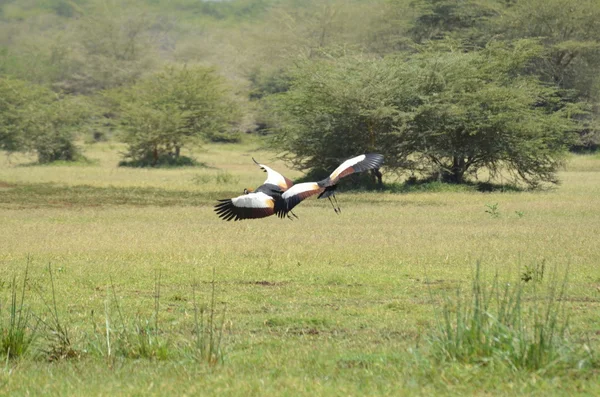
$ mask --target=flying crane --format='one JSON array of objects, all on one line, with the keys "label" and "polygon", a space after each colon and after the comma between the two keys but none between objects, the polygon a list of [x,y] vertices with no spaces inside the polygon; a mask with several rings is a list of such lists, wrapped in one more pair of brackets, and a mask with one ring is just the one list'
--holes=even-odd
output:
[{"label": "flying crane", "polygon": [[318,199],[328,198],[335,212],[339,214],[341,210],[337,202],[335,191],[339,180],[346,176],[372,169],[377,169],[383,164],[383,156],[379,154],[362,154],[345,161],[339,166],[326,178],[318,182],[307,182],[296,184],[268,166],[259,163],[253,159],[256,164],[268,174],[265,182],[253,191],[249,189],[244,189],[244,194],[235,198],[223,199],[215,206],[215,210],[219,217],[228,221],[233,220],[254,219],[267,217],[275,214],[281,218],[287,217],[291,219],[290,213],[297,218],[292,209],[305,199],[314,195],[318,194]]}]

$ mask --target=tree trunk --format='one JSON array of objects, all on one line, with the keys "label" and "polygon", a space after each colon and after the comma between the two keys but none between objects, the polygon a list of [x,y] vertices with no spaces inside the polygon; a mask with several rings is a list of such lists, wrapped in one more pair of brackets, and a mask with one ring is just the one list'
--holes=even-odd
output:
[{"label": "tree trunk", "polygon": [[464,175],[466,171],[466,160],[462,157],[454,156],[453,159],[452,166],[450,170],[444,172],[444,180],[453,183],[460,184],[464,182]]},{"label": "tree trunk", "polygon": [[178,159],[180,155],[180,147],[179,145],[175,145],[175,158]]},{"label": "tree trunk", "polygon": [[152,166],[155,166],[158,162],[158,149],[155,145],[153,152],[153,162]]}]

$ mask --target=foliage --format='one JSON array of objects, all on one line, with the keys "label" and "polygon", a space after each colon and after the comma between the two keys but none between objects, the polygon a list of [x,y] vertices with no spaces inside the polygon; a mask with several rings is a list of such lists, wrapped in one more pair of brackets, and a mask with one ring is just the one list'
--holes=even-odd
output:
[{"label": "foliage", "polygon": [[485,43],[490,30],[487,25],[488,21],[498,14],[498,5],[496,1],[492,0],[419,0],[410,3],[417,11],[417,15],[414,20],[414,24],[409,32],[417,43],[421,43],[431,40],[442,39],[448,36],[452,36],[466,40],[472,44]]},{"label": "foliage", "polygon": [[485,167],[493,174],[504,168],[512,172],[513,177],[534,185],[540,182],[556,182],[555,173],[567,144],[573,141],[576,125],[571,117],[580,109],[560,102],[555,90],[520,72],[526,68],[530,59],[540,53],[540,47],[529,41],[517,42],[513,47],[494,43],[480,51],[464,52],[461,46],[449,41],[422,47],[420,52],[408,58],[390,57],[384,60],[371,60],[352,57],[304,63],[296,73],[290,90],[273,98],[274,109],[283,116],[281,123],[281,133],[277,136],[279,147],[288,152],[288,157],[297,168],[332,169],[339,161],[356,153],[376,151],[385,155],[388,169],[407,168],[428,173],[438,173],[442,180],[463,183],[465,174]]},{"label": "foliage", "polygon": [[130,160],[123,160],[119,162],[119,166],[139,168],[143,168],[151,165],[157,167],[181,167],[196,166],[200,164],[192,158],[182,155],[177,156],[173,153],[164,153],[155,158],[153,152],[148,152],[142,157]]},{"label": "foliage", "polygon": [[[58,10],[58,16],[46,16],[47,20],[42,22],[32,17],[29,28],[6,24],[10,39],[9,44],[0,53],[0,71],[23,80],[50,86],[55,90],[75,94],[84,94],[89,95],[103,89],[132,84],[145,72],[152,69],[156,60],[156,43],[158,33],[162,28],[153,18],[146,13],[130,9],[124,10],[119,7],[110,7],[102,1],[93,1],[84,6],[78,5],[73,2],[62,2],[50,7]],[[69,13],[69,8],[78,18],[71,18],[60,14]],[[158,32],[151,31],[155,23]]]},{"label": "foliage", "polygon": [[[276,135],[280,130],[276,118],[288,118],[287,103],[268,107],[277,112],[269,114],[264,104],[274,105],[291,86],[297,65],[314,62],[313,73],[332,75],[331,66],[346,62],[347,66],[333,66],[340,73],[356,60],[356,69],[362,68],[369,59],[383,69],[395,69],[396,89],[414,82],[419,53],[425,52],[433,63],[437,53],[442,62],[449,62],[447,39],[454,39],[454,57],[472,52],[482,55],[495,45],[513,49],[509,58],[514,60],[520,48],[528,64],[511,73],[512,83],[502,82],[501,87],[508,91],[520,85],[518,75],[527,81],[542,80],[548,89],[541,98],[548,117],[554,112],[556,121],[567,113],[581,123],[567,127],[579,133],[579,140],[566,140],[573,150],[596,150],[600,141],[599,105],[600,101],[600,80],[597,73],[600,57],[598,18],[600,11],[597,1],[539,0],[523,1],[501,0],[314,0],[241,0],[216,2],[145,0],[54,0],[34,1],[2,1],[0,19],[0,74],[46,86],[57,92],[75,94],[89,98],[104,90],[135,90],[140,79],[153,74],[169,63],[180,69],[186,64],[210,65],[230,82],[238,102],[248,102],[241,112],[240,130]],[[430,158],[406,156],[408,147],[399,148],[413,108],[398,104],[397,109],[401,114],[392,152],[396,167],[407,166],[417,171],[438,172],[440,179],[460,181],[461,177],[441,169],[455,164],[447,159],[438,164]],[[111,137],[114,110],[99,113],[108,116],[87,118],[81,127],[84,132],[93,131],[96,137]],[[128,157],[127,162],[170,163],[177,156],[174,148],[161,155],[135,153],[137,160]],[[520,160],[519,168],[528,168],[545,175],[539,180],[552,180],[553,160],[539,168],[528,154]],[[151,128],[177,121],[157,121],[157,116],[140,104],[137,119],[153,119]],[[422,100],[412,89],[395,95],[395,102],[409,103]],[[463,97],[454,108],[466,114],[474,111],[476,98],[469,102]],[[361,71],[337,82],[366,87]],[[64,150],[53,149],[41,158],[70,158],[65,153],[73,150],[63,143]],[[216,132],[208,139],[224,142],[238,141],[235,134]],[[431,102],[433,116],[446,121],[448,111]],[[365,116],[351,118],[346,124],[353,130],[361,129]],[[391,106],[387,98],[381,105],[363,103],[356,106],[372,110]],[[549,157],[546,150],[535,145],[529,152],[541,159]],[[587,114],[567,109],[566,104],[585,103]],[[522,45],[522,39],[538,41],[539,47],[533,52]],[[430,125],[441,136],[449,136],[439,123]],[[56,137],[54,129],[47,132],[53,142],[71,139]],[[448,84],[449,89],[462,90],[459,79]],[[3,139],[3,146],[14,146],[14,140]],[[333,152],[328,164],[334,164],[339,155]],[[479,94],[502,96],[499,90]],[[381,60],[385,56],[398,59],[399,67],[389,59]],[[421,69],[432,66],[421,59]],[[538,178],[525,175],[533,185]],[[467,172],[475,171],[478,166],[469,166]],[[476,134],[484,141],[490,135]],[[457,169],[465,168],[458,158]],[[370,121],[383,121],[377,115]],[[492,78],[491,90],[498,79]],[[44,141],[38,148],[48,146]]]},{"label": "foliage", "polygon": [[122,139],[128,146],[128,152],[124,155],[138,165],[160,165],[162,158],[173,157],[175,161],[167,163],[177,164],[181,148],[187,145],[197,144],[204,138],[216,141],[234,141],[238,138],[232,132],[232,123],[236,120],[237,110],[223,81],[212,68],[197,67],[167,67],[163,71],[147,77],[128,89],[107,94],[115,101],[115,110],[119,115],[123,130]]},{"label": "foliage", "polygon": [[[25,134],[23,130],[26,129],[28,112],[22,111],[29,105],[40,99],[40,93],[43,91],[41,87],[36,87],[25,82],[17,80],[5,78],[0,78],[0,96],[2,103],[0,107],[0,149],[10,152],[15,152],[21,150],[24,146]],[[35,110],[37,106],[31,106],[30,110]]]},{"label": "foliage", "polygon": [[[170,11],[184,11],[188,13],[199,15],[212,19],[221,20],[231,19],[236,21],[259,18],[274,0],[248,0],[226,1],[206,1],[184,0],[174,0],[159,4],[162,9],[166,9]],[[153,1],[153,3],[161,3],[158,1]]]},{"label": "foliage", "polygon": [[409,85],[405,83],[400,73],[387,62],[358,57],[343,57],[338,59],[307,61],[293,73],[292,85],[289,91],[269,98],[273,111],[280,116],[279,132],[275,137],[277,146],[287,153],[286,157],[298,170],[314,169],[321,173],[333,170],[343,160],[359,153],[374,152],[382,153],[386,158],[386,166],[397,168],[403,166],[407,160],[400,144],[397,128],[405,117],[403,111],[405,98],[410,98]]},{"label": "foliage", "polygon": [[597,22],[600,18],[600,8],[596,0],[584,0],[573,2],[566,0],[531,0],[517,2],[505,10],[505,16],[499,21],[499,28],[509,39],[526,38],[533,38],[540,39],[548,55],[540,58],[535,65],[535,73],[565,89],[575,89],[578,96],[589,98],[598,94],[591,92],[594,88],[594,83],[598,78],[595,68],[600,60],[600,27]]},{"label": "foliage", "polygon": [[514,40],[520,38],[538,38],[544,47],[544,54],[531,64],[531,72],[538,76],[543,80],[560,88],[563,99],[570,102],[585,101],[593,109],[591,113],[580,119],[586,121],[579,130],[579,139],[571,148],[578,150],[596,150],[600,142],[600,124],[598,120],[598,108],[600,101],[600,79],[597,71],[600,64],[600,27],[597,22],[600,18],[600,6],[596,0],[584,0],[573,2],[566,0],[532,0],[528,1],[519,1],[504,10],[503,17],[498,20],[496,29],[508,40]]},{"label": "foliage", "polygon": [[252,89],[249,95],[251,99],[260,99],[267,95],[269,95],[284,92],[288,90],[290,85],[290,78],[286,75],[285,70],[266,71],[263,69],[255,69],[250,72],[248,77],[250,82],[252,85]]},{"label": "foliage", "polygon": [[78,98],[57,95],[45,87],[9,78],[0,78],[0,94],[3,105],[0,109],[0,148],[9,152],[26,151],[32,151],[37,153],[39,163],[47,163],[59,160],[71,161],[76,160],[80,157],[79,150],[74,142],[75,138],[74,134],[75,130],[87,117],[87,108],[84,102]]},{"label": "foliage", "polygon": [[486,204],[484,205],[488,208],[485,211],[485,213],[487,213],[493,218],[498,218],[500,217],[500,213],[498,209],[498,203],[493,203],[495,204]]},{"label": "foliage", "polygon": [[76,33],[77,53],[72,59],[75,71],[61,83],[61,88],[70,92],[92,92],[109,88],[133,84],[145,71],[152,70],[155,60],[155,39],[151,30],[152,24],[156,22],[145,13],[132,11],[124,12],[118,7],[107,7],[99,3],[78,20],[74,28]]},{"label": "foliage", "polygon": [[67,161],[74,161],[81,158],[80,150],[75,143],[75,131],[88,116],[88,112],[87,105],[78,98],[74,97],[63,97],[62,99],[52,101],[47,107],[44,112],[38,115],[37,124],[39,129],[36,134],[31,147],[37,154],[39,163],[47,163],[60,160]]},{"label": "foliage", "polygon": [[519,73],[537,53],[537,45],[524,40],[510,47],[500,44],[490,45],[481,51],[467,53],[453,50],[443,53],[427,49],[411,58],[419,65],[416,76],[418,82],[415,88],[421,102],[412,109],[412,119],[409,126],[402,131],[401,140],[411,148],[411,152],[419,153],[423,162],[430,162],[432,167],[439,167],[442,178],[454,182],[462,182],[467,171],[474,172],[483,167],[494,173],[504,167],[513,173],[513,177],[534,185],[540,182],[556,182],[555,172],[560,164],[561,156],[569,143],[573,142],[576,125],[571,116],[581,111],[561,102],[554,89],[542,85],[534,78]]}]

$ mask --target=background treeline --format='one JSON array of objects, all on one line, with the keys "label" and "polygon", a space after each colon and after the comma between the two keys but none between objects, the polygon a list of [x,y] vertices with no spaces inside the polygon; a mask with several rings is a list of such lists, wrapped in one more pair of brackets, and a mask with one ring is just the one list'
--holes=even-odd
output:
[{"label": "background treeline", "polygon": [[77,140],[117,139],[127,144],[122,165],[194,164],[182,151],[207,140],[236,143],[245,131],[264,135],[294,166],[317,174],[330,169],[345,158],[367,150],[385,153],[387,169],[456,182],[479,176],[478,171],[493,176],[502,170],[527,183],[551,182],[566,150],[596,150],[599,144],[600,62],[600,3],[596,0],[258,0],[205,1],[191,0],[21,0],[0,2],[0,150],[36,152],[40,162],[81,159]]}]

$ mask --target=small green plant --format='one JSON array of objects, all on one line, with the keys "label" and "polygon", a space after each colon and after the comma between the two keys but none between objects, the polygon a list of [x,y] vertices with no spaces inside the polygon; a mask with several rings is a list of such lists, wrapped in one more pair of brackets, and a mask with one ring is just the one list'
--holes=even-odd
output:
[{"label": "small green plant", "polygon": [[8,359],[19,357],[25,354],[32,344],[36,336],[37,324],[32,326],[32,316],[30,310],[25,307],[25,293],[27,282],[29,263],[29,256],[20,293],[20,301],[17,295],[17,281],[16,276],[13,277],[11,287],[11,300],[8,308],[9,314],[6,320],[3,314],[3,306],[0,302],[0,353]]},{"label": "small green plant", "polygon": [[55,361],[63,359],[73,358],[79,356],[78,352],[74,349],[70,336],[69,329],[60,318],[56,301],[56,293],[52,268],[49,262],[48,267],[51,288],[52,300],[51,304],[46,301],[40,293],[40,295],[48,312],[49,316],[46,320],[39,318],[45,327],[47,332],[45,333],[47,345],[43,352],[46,357],[49,361]]},{"label": "small green plant", "polygon": [[545,268],[545,260],[539,264],[535,264],[530,266],[525,266],[525,270],[523,272],[521,276],[521,280],[526,283],[530,281],[536,282],[540,282],[543,280]]},{"label": "small green plant", "polygon": [[566,278],[561,284],[555,277],[545,291],[545,297],[539,297],[534,289],[534,296],[527,299],[523,298],[526,292],[522,283],[501,283],[496,275],[491,285],[487,285],[482,278],[478,263],[472,285],[470,296],[465,300],[458,291],[455,301],[447,300],[443,307],[441,316],[435,331],[430,340],[436,359],[484,365],[491,362],[499,362],[513,369],[539,370],[553,365],[562,360],[561,353],[569,348],[565,335],[568,324],[568,318],[564,312],[564,298],[566,287]]},{"label": "small green plant", "polygon": [[125,321],[120,301],[116,293],[116,289],[111,277],[111,284],[110,289],[120,324],[116,325],[110,314],[110,295],[107,291],[107,299],[105,305],[105,328],[101,333],[94,323],[94,332],[96,343],[93,350],[107,358],[111,364],[116,356],[137,359],[141,358],[165,360],[169,355],[169,342],[163,336],[159,326],[160,291],[161,281],[161,274],[159,270],[155,277],[154,312],[152,318],[144,318],[138,315],[130,324]]},{"label": "small green plant", "polygon": [[515,211],[515,214],[519,217],[517,218],[522,218],[525,214],[525,212],[523,211]]},{"label": "small green plant", "polygon": [[498,218],[500,215],[500,213],[498,209],[498,203],[493,203],[495,204],[486,204],[484,205],[488,208],[484,211],[487,213],[493,218]]},{"label": "small green plant", "polygon": [[196,286],[193,287],[194,321],[194,334],[195,332],[194,355],[197,360],[212,365],[223,363],[224,356],[221,344],[223,333],[225,314],[224,308],[219,322],[215,304],[215,269],[213,269],[213,275],[211,283],[211,290],[210,301],[207,308],[204,304],[199,306],[196,297]]}]

